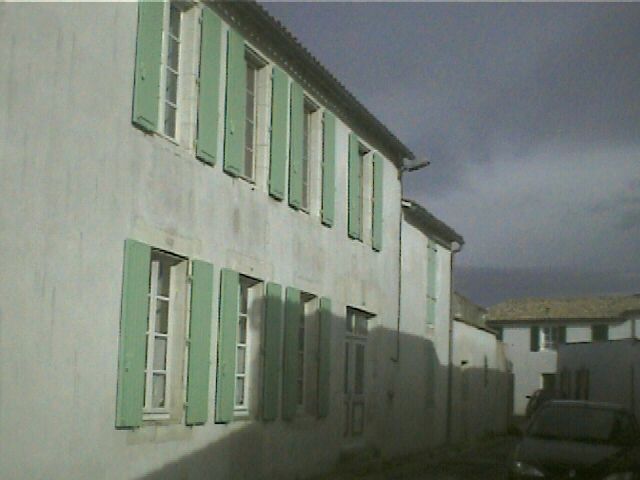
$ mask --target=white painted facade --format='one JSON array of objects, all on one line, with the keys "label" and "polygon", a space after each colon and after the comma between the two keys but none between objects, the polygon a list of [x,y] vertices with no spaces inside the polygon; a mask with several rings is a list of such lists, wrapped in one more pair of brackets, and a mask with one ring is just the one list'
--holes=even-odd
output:
[{"label": "white painted facade", "polygon": [[[335,222],[331,229],[321,224],[318,205],[319,170],[313,170],[310,213],[295,210],[268,195],[266,164],[258,162],[255,184],[223,173],[221,162],[209,166],[195,159],[188,117],[177,144],[157,134],[145,134],[131,124],[137,12],[136,3],[84,4],[1,4],[0,9],[0,40],[6,61],[0,62],[0,157],[2,164],[0,187],[4,207],[0,214],[0,260],[5,271],[0,280],[0,478],[124,479],[141,477],[198,479],[207,476],[227,479],[298,478],[331,470],[347,447],[370,448],[388,457],[443,442],[449,329],[450,251],[438,245],[438,285],[437,319],[431,331],[424,325],[424,266],[419,259],[426,242],[418,231],[403,227],[402,313],[397,356],[401,196],[399,159],[384,158],[383,251],[373,251],[369,234],[360,242],[347,237],[347,148],[349,131],[359,125],[347,125],[338,117],[336,133]],[[214,265],[214,284],[208,420],[203,426],[145,424],[138,429],[115,429],[115,418],[124,240],[133,239],[182,256],[204,260]],[[262,422],[256,412],[226,424],[214,424],[220,269],[229,268],[263,282],[271,281],[332,299],[330,410],[326,419],[303,414],[290,421]],[[364,432],[360,438],[344,438],[345,315],[348,306],[371,313],[366,347]],[[432,341],[439,361],[433,404],[429,403],[424,361],[426,341]],[[359,131],[362,140],[375,149],[379,141]],[[259,370],[260,358],[255,351],[252,360]],[[182,91],[188,102],[196,94]]]},{"label": "white painted facade", "polygon": [[637,315],[632,315],[623,321],[584,320],[574,319],[563,322],[558,320],[551,323],[519,321],[510,324],[501,322],[493,325],[501,328],[504,342],[508,346],[509,357],[513,362],[515,380],[514,413],[518,415],[524,415],[529,396],[536,390],[543,388],[543,375],[556,375],[555,384],[558,389],[560,381],[557,368],[558,356],[556,349],[545,349],[541,347],[539,351],[531,351],[531,344],[532,326],[539,327],[566,327],[566,344],[592,343],[592,326],[607,324],[608,339],[615,340],[637,338]]},{"label": "white painted facade", "polygon": [[511,379],[510,364],[507,357],[504,344],[496,338],[496,334],[456,319],[453,323],[453,353],[452,404],[452,442],[461,442],[491,434],[506,432],[511,418],[511,408],[510,385]]}]

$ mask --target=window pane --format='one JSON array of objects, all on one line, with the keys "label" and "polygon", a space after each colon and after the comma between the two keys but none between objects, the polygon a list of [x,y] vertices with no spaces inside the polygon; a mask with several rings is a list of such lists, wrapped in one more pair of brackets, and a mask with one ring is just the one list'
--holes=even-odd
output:
[{"label": "window pane", "polygon": [[180,45],[177,41],[170,37],[167,37],[167,64],[173,71],[178,71],[179,61],[179,51]]},{"label": "window pane", "polygon": [[236,377],[235,396],[235,404],[238,405],[244,405],[244,382],[245,382],[244,378],[240,377],[238,377],[237,379]]},{"label": "window pane", "polygon": [[367,319],[361,316],[356,318],[356,333],[360,335],[366,335],[367,333]]},{"label": "window pane", "polygon": [[171,264],[168,258],[159,253],[155,254],[156,259],[158,260],[153,262],[158,264],[157,294],[158,295],[165,296],[169,296],[170,284],[170,270]]},{"label": "window pane", "polygon": [[157,298],[156,301],[156,314],[155,331],[158,333],[168,334],[168,301]]},{"label": "window pane", "polygon": [[353,332],[354,322],[354,314],[352,310],[348,310],[347,313],[346,324],[346,328],[347,332]]},{"label": "window pane", "polygon": [[153,369],[156,370],[165,370],[166,368],[167,341],[167,338],[157,337],[154,342]]},{"label": "window pane", "polygon": [[169,105],[165,104],[165,112],[164,131],[165,135],[170,136],[168,137],[175,138],[175,133],[176,115],[175,108]]},{"label": "window pane", "polygon": [[245,282],[241,280],[240,291],[240,300],[239,309],[241,314],[245,314],[248,313],[248,290],[247,286]]},{"label": "window pane", "polygon": [[165,374],[153,374],[153,385],[152,408],[161,408],[165,406],[165,392],[166,378]]},{"label": "window pane", "polygon": [[247,336],[247,321],[246,317],[242,316],[240,318],[239,316],[238,329],[238,338],[237,342],[240,344],[246,344]]},{"label": "window pane", "polygon": [[239,374],[244,374],[245,372],[246,351],[245,347],[238,347],[237,349],[236,360],[236,373]]},{"label": "window pane", "polygon": [[178,75],[171,71],[167,69],[166,74],[166,100],[174,104],[178,103],[177,102],[177,89]]},{"label": "window pane", "polygon": [[179,9],[175,5],[171,5],[170,12],[170,19],[169,24],[170,32],[174,37],[179,37],[180,33],[180,19],[181,13]]},{"label": "window pane", "polygon": [[364,345],[358,344],[356,346],[355,373],[355,381],[354,390],[356,394],[362,394],[364,390]]}]

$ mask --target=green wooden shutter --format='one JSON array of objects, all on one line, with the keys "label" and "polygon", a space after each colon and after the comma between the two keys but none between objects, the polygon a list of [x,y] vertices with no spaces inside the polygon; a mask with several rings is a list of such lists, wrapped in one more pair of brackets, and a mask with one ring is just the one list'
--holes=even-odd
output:
[{"label": "green wooden shutter", "polygon": [[218,350],[216,396],[215,421],[219,423],[227,423],[231,421],[233,416],[234,402],[236,343],[237,326],[239,310],[239,273],[224,268],[221,273],[219,322],[218,333]]},{"label": "green wooden shutter", "polygon": [[436,288],[437,268],[436,245],[434,241],[428,238],[427,245],[427,323],[430,325],[435,325],[436,309]]},{"label": "green wooden shutter", "polygon": [[538,352],[539,350],[539,327],[537,326],[532,326],[530,329],[530,351],[533,352]]},{"label": "green wooden shutter", "polygon": [[116,406],[116,427],[139,427],[142,423],[144,395],[146,341],[149,301],[148,297],[149,289],[150,260],[151,250],[149,246],[128,238],[125,242],[123,282],[121,308],[119,350],[118,384]]},{"label": "green wooden shutter", "polygon": [[213,266],[209,263],[195,259],[192,263],[191,306],[189,333],[189,350],[187,380],[187,398],[186,421],[187,425],[203,424],[207,421],[208,411],[209,376],[213,289]]},{"label": "green wooden shutter", "polygon": [[348,233],[349,237],[360,240],[362,228],[361,221],[362,204],[361,187],[362,164],[359,152],[359,142],[357,137],[354,133],[350,133],[349,138],[348,178]]},{"label": "green wooden shutter", "polygon": [[289,188],[289,205],[295,208],[300,208],[302,204],[302,194],[303,172],[302,164],[304,135],[303,125],[304,119],[304,95],[302,87],[294,81],[291,87],[291,106],[290,129]]},{"label": "green wooden shutter", "polygon": [[208,7],[203,8],[200,62],[197,138],[196,151],[197,157],[209,164],[213,165],[216,160],[218,141],[219,118],[218,114],[219,100],[221,53],[221,46],[222,24],[220,18]]},{"label": "green wooden shutter", "polygon": [[328,415],[330,407],[330,368],[331,346],[331,330],[333,318],[331,306],[331,299],[323,297],[320,300],[320,317],[319,340],[319,355],[318,378],[318,417],[323,418]]},{"label": "green wooden shutter", "polygon": [[566,326],[562,326],[558,327],[558,343],[561,344],[566,344]]},{"label": "green wooden shutter", "polygon": [[224,171],[234,176],[242,175],[243,167],[245,141],[246,75],[245,46],[242,36],[234,30],[230,30],[228,37],[227,62],[226,90],[225,131],[224,158],[223,167]]},{"label": "green wooden shutter", "polygon": [[335,117],[331,112],[325,111],[324,115],[323,130],[323,148],[322,171],[322,223],[330,227],[333,226],[335,214],[335,164],[336,150],[335,139],[336,121]]},{"label": "green wooden shutter", "polygon": [[157,131],[158,117],[160,86],[160,71],[162,44],[162,32],[164,8],[164,2],[150,1],[138,2],[138,27],[136,47],[136,55],[132,120],[134,124],[147,131]]},{"label": "green wooden shutter", "polygon": [[425,371],[426,375],[426,406],[430,408],[435,406],[435,401],[437,384],[436,371],[437,361],[438,361],[436,352],[432,341],[426,339],[425,343],[426,349],[426,367]]},{"label": "green wooden shutter", "polygon": [[374,153],[373,158],[373,199],[372,244],[372,248],[379,252],[382,248],[383,218],[383,170],[384,166],[383,159],[378,153]]},{"label": "green wooden shutter", "polygon": [[273,283],[268,283],[266,289],[266,321],[264,327],[264,339],[263,343],[264,351],[263,388],[263,420],[273,420],[277,418],[279,402],[279,398],[281,362],[282,336],[282,316],[283,312],[282,289],[280,285]]},{"label": "green wooden shutter", "polygon": [[282,415],[284,419],[289,420],[293,419],[296,413],[297,401],[297,385],[298,371],[300,366],[298,359],[298,333],[302,312],[300,293],[298,289],[291,287],[287,287],[286,291],[285,312],[284,339],[284,356],[283,379],[283,400]]},{"label": "green wooden shutter", "polygon": [[269,182],[269,192],[271,196],[280,200],[284,199],[285,189],[285,178],[287,159],[287,127],[289,108],[289,80],[285,73],[278,67],[274,67],[272,81],[272,100],[271,123],[271,142]]}]

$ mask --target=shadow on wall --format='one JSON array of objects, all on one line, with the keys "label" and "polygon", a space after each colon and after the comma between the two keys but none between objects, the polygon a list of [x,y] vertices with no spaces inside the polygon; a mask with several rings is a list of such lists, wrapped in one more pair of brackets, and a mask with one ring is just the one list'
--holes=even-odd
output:
[{"label": "shadow on wall", "polygon": [[[230,480],[251,479],[298,479],[329,472],[336,467],[346,447],[360,446],[380,453],[384,458],[414,453],[446,442],[447,378],[449,369],[440,362],[432,341],[415,335],[401,334],[399,362],[392,361],[398,339],[396,332],[371,325],[366,340],[364,386],[364,431],[362,435],[353,434],[353,416],[348,416],[345,389],[345,360],[346,316],[339,316],[334,313],[331,319],[330,377],[329,412],[325,418],[306,413],[289,420],[282,420],[282,374],[280,380],[279,413],[274,421],[261,420],[262,402],[260,398],[250,417],[224,424],[215,424],[215,392],[210,392],[209,419],[205,425],[185,428],[191,430],[189,438],[158,445],[158,449],[170,452],[173,458],[160,468],[141,477],[147,480],[221,478]],[[452,400],[455,438],[466,441],[470,436],[507,430],[508,402],[503,372],[489,371],[488,386],[485,382],[487,373],[481,369],[461,369],[455,366],[453,374],[454,384]],[[260,393],[262,370],[251,381],[251,387]],[[129,445],[131,449],[140,448],[140,456],[149,452],[148,447]],[[317,328],[313,325],[307,325],[310,333]],[[283,306],[287,312],[292,306],[287,304]],[[216,368],[211,368],[211,374],[216,375]],[[280,360],[284,365],[283,348]],[[284,323],[292,320],[285,315]],[[132,458],[140,458],[132,451]],[[305,339],[314,339],[311,333]],[[174,447],[166,450],[166,444]]]}]

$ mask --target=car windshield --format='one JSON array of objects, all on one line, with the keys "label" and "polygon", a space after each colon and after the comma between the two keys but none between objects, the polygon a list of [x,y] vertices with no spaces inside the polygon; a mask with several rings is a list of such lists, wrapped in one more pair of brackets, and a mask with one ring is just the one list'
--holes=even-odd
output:
[{"label": "car windshield", "polygon": [[557,405],[549,405],[540,409],[533,419],[527,431],[528,435],[533,437],[590,442],[619,444],[625,441],[633,427],[630,417],[621,412],[610,409],[581,406]]}]

